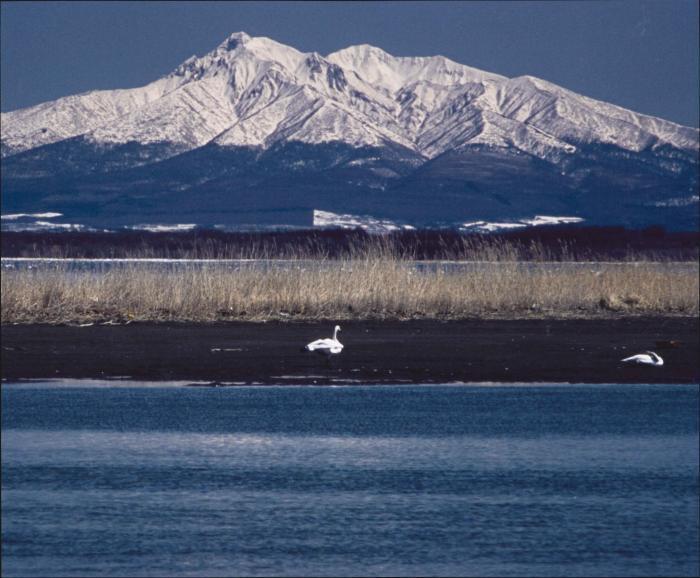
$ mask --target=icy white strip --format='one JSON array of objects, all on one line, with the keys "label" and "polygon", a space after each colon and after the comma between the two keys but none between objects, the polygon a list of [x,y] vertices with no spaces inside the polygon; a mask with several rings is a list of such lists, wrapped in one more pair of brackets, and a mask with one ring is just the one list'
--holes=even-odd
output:
[{"label": "icy white strip", "polygon": [[39,227],[56,228],[60,229],[73,230],[80,230],[84,228],[84,225],[80,224],[59,223],[44,221],[37,221],[33,224]]},{"label": "icy white strip", "polygon": [[524,219],[520,222],[533,226],[543,225],[566,224],[583,222],[585,219],[578,217],[554,216],[547,216],[537,215],[532,219]]},{"label": "icy white strip", "polygon": [[526,227],[528,225],[521,223],[489,223],[481,227],[484,230],[489,232],[494,231],[505,229],[514,229]]},{"label": "icy white strip", "polygon": [[10,214],[1,215],[0,219],[5,220],[16,220],[22,218],[31,218],[46,219],[60,217],[64,214],[61,213],[53,212],[48,212],[44,213],[38,213],[28,214],[24,213]]},{"label": "icy white strip", "polygon": [[118,376],[102,380],[98,379],[70,378],[38,378],[24,379],[12,382],[3,382],[1,386],[4,389],[33,389],[56,388],[123,388],[146,387],[154,388],[173,387],[183,387],[191,385],[206,385],[212,382],[197,380],[149,381],[133,380],[131,376]]},{"label": "icy white strip", "polygon": [[469,231],[492,232],[502,230],[516,229],[531,226],[536,226],[579,223],[585,220],[579,217],[553,216],[536,215],[533,219],[522,219],[512,222],[496,222],[478,221],[463,223],[459,228],[460,231]]},{"label": "icy white strip", "polygon": [[60,223],[45,221],[36,221],[32,222],[16,222],[4,223],[2,230],[5,231],[39,231],[46,232],[69,231],[95,231],[92,229],[88,228],[81,224]]},{"label": "icy white strip", "polygon": [[143,230],[153,232],[167,232],[188,231],[193,229],[198,226],[195,224],[140,224],[132,226],[125,227],[132,230]]},{"label": "icy white strip", "polygon": [[654,203],[653,206],[660,207],[681,207],[699,203],[700,201],[700,196],[696,195],[693,195],[688,197],[681,197],[671,198],[665,201],[659,201]]},{"label": "icy white strip", "polygon": [[475,230],[487,232],[492,232],[500,230],[523,228],[528,226],[524,223],[517,223],[476,221],[477,222],[464,223],[460,228],[460,230]]},{"label": "icy white strip", "polygon": [[409,225],[400,225],[393,221],[384,219],[378,219],[368,215],[337,214],[328,211],[314,210],[313,217],[313,226],[321,228],[331,228],[352,229],[359,228],[371,233],[383,233],[401,230],[412,230],[416,228]]}]

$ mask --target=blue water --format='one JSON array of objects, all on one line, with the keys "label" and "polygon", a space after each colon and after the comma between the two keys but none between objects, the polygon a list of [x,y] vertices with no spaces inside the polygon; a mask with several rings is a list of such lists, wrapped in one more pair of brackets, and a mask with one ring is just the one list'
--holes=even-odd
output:
[{"label": "blue water", "polygon": [[[353,262],[338,260],[299,259],[192,259],[128,258],[121,259],[65,258],[0,258],[1,271],[53,271],[73,273],[105,273],[116,270],[128,270],[174,272],[195,272],[204,270],[218,272],[249,270],[326,270],[336,268],[351,269]],[[633,269],[637,267],[653,268],[663,272],[673,271],[698,272],[698,264],[694,261],[677,262],[669,261],[610,262],[598,261],[470,261],[430,260],[420,261],[406,260],[402,262],[405,267],[428,273],[440,271],[451,273],[496,273],[506,268],[510,270],[555,272],[564,271],[576,272],[580,270],[599,272],[618,268]]]},{"label": "blue water", "polygon": [[2,576],[342,575],[693,576],[698,575],[698,385],[611,385],[186,388],[25,384],[2,385]]}]

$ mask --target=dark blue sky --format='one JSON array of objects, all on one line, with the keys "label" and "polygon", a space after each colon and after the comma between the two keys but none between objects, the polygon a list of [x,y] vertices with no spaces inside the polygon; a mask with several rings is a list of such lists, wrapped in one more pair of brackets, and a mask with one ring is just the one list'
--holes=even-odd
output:
[{"label": "dark blue sky", "polygon": [[687,125],[698,126],[698,4],[696,0],[608,0],[524,2],[56,2],[14,2],[3,0],[1,7],[0,49],[2,111],[8,111],[92,89],[128,88],[143,85],[167,73],[193,54],[201,55],[215,48],[230,32],[242,30],[250,34],[267,36],[303,51],[326,53],[357,43],[374,44],[395,55],[443,55],[462,63],[511,77],[529,73],[591,97]]}]

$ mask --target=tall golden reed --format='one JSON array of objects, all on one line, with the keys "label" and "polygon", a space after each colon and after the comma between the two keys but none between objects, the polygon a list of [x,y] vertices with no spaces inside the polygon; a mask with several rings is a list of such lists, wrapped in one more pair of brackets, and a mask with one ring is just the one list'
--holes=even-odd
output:
[{"label": "tall golden reed", "polygon": [[440,265],[416,265],[408,255],[397,255],[395,248],[379,239],[366,246],[357,247],[343,259],[305,259],[303,252],[295,255],[282,266],[259,266],[181,265],[171,269],[157,269],[138,264],[119,266],[100,271],[77,271],[66,265],[30,270],[4,270],[2,277],[1,323],[67,323],[147,321],[291,320],[358,319],[460,318],[486,316],[517,317],[583,317],[626,314],[698,315],[698,263],[621,262],[617,263],[552,262],[545,248],[534,246],[527,248],[530,260],[521,262],[522,248],[493,243],[480,247],[462,247],[460,257],[468,254],[473,262],[467,269]]}]

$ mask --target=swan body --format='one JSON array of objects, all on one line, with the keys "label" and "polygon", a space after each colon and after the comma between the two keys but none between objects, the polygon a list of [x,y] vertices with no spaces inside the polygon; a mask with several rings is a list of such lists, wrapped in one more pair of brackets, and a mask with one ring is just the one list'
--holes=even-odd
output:
[{"label": "swan body", "polygon": [[663,366],[664,363],[662,358],[654,352],[648,351],[642,354],[639,354],[623,359],[622,362],[627,363],[640,365],[653,366]]},{"label": "swan body", "polygon": [[337,324],[334,329],[333,337],[331,338],[319,339],[308,344],[304,348],[305,351],[317,353],[329,357],[340,353],[343,349],[344,345],[337,340],[337,333],[342,329]]}]

